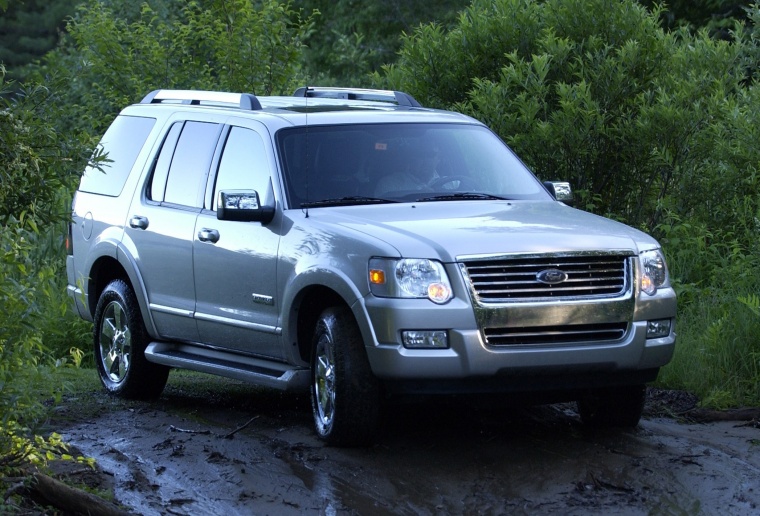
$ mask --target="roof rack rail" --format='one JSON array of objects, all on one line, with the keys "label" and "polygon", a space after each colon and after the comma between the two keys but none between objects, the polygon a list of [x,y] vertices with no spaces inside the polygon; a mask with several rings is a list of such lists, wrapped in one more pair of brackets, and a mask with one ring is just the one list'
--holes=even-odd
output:
[{"label": "roof rack rail", "polygon": [[141,100],[140,104],[163,103],[178,103],[192,105],[201,105],[236,106],[244,110],[258,110],[262,109],[261,103],[255,95],[247,93],[237,93],[187,90],[169,90],[164,89],[152,91]]},{"label": "roof rack rail", "polygon": [[313,87],[307,86],[298,88],[293,95],[295,97],[307,97],[358,100],[378,101],[395,103],[400,106],[418,107],[422,107],[420,103],[412,96],[404,92],[398,91],[387,90],[323,87]]}]

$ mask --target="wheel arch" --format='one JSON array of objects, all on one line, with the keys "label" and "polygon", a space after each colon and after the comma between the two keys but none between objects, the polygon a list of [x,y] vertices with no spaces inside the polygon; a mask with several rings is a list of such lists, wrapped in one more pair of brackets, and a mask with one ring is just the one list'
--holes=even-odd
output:
[{"label": "wheel arch", "polygon": [[349,264],[333,264],[326,266],[322,263],[316,261],[310,264],[302,263],[292,269],[290,277],[286,280],[282,300],[282,334],[283,342],[289,351],[290,360],[301,365],[309,365],[311,360],[311,345],[318,318],[325,309],[332,306],[345,306],[350,310],[362,332],[363,339],[368,337],[365,333],[366,323],[362,318],[362,313],[356,311],[357,306],[362,304],[361,299],[368,293],[361,290],[361,279]]},{"label": "wheel arch", "polygon": [[122,279],[129,284],[130,282],[126,272],[116,259],[110,256],[101,256],[91,266],[87,291],[88,297],[88,308],[90,313],[94,315],[100,296],[110,282],[118,279]]},{"label": "wheel arch", "polygon": [[134,292],[138,302],[144,323],[150,335],[156,335],[144,287],[139,277],[134,271],[134,265],[131,260],[127,260],[127,267],[122,262],[124,253],[119,253],[119,258],[108,256],[100,256],[91,266],[87,291],[88,307],[89,311],[94,316],[98,301],[104,289],[113,281],[119,279],[125,282]]},{"label": "wheel arch", "polygon": [[300,291],[294,299],[290,309],[290,322],[288,334],[294,341],[295,351],[298,359],[305,363],[310,363],[312,349],[312,339],[319,317],[325,309],[334,306],[350,306],[338,292],[324,285],[310,285]]}]

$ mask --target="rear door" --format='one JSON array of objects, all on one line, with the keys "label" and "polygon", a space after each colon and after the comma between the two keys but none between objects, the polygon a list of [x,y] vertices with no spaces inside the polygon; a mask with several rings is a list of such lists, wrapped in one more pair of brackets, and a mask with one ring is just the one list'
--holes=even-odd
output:
[{"label": "rear door", "polygon": [[211,161],[223,126],[217,123],[177,120],[172,123],[154,160],[146,186],[132,204],[125,232],[125,243],[129,245],[145,287],[153,320],[161,338],[190,341],[198,341],[197,327],[193,317],[195,308],[195,289],[193,275],[193,244],[196,219],[201,209]]},{"label": "rear door", "polygon": [[213,166],[209,182],[205,209],[198,215],[195,234],[194,259],[196,294],[196,319],[201,340],[205,343],[249,354],[273,358],[284,358],[280,343],[279,304],[276,288],[277,254],[279,242],[281,217],[277,213],[270,223],[218,220],[215,212],[216,200],[221,190],[256,190],[262,203],[272,202],[272,172],[275,166],[268,133],[265,127],[257,122],[240,120],[239,125],[229,125],[222,137],[223,143],[221,155]]}]

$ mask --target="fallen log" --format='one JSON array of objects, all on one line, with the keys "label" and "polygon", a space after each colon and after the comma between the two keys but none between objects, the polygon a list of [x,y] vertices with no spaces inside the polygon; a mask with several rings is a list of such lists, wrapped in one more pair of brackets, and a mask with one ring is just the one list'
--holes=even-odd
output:
[{"label": "fallen log", "polygon": [[37,472],[32,475],[32,481],[28,488],[32,497],[40,502],[54,507],[68,513],[75,514],[90,515],[94,514],[106,516],[128,516],[132,514],[121,509],[114,504],[85,491],[68,485],[44,474]]},{"label": "fallen log", "polygon": [[684,413],[685,416],[695,421],[700,422],[731,421],[747,421],[760,420],[760,408],[756,407],[752,408],[745,408],[721,410],[717,410],[701,408],[692,409]]}]

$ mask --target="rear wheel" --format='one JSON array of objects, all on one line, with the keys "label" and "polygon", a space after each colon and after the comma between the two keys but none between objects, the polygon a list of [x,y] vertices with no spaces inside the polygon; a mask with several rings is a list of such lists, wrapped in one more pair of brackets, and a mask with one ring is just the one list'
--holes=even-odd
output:
[{"label": "rear wheel", "polygon": [[380,422],[380,383],[371,371],[360,332],[352,315],[347,307],[333,307],[325,310],[318,320],[312,342],[312,378],[311,393],[312,409],[316,432],[327,444],[339,446],[364,446],[372,444]]},{"label": "rear wheel", "polygon": [[638,424],[642,414],[646,397],[646,385],[635,385],[594,391],[582,397],[578,402],[578,409],[582,422],[589,426],[598,428],[607,427],[634,427]]},{"label": "rear wheel", "polygon": [[167,380],[169,371],[168,367],[152,363],[147,360],[144,353],[149,340],[135,295],[131,287],[121,280],[113,280],[103,291],[98,301],[94,319],[94,351],[96,364],[102,384],[111,393],[125,398],[140,399],[156,398],[162,393]]}]

